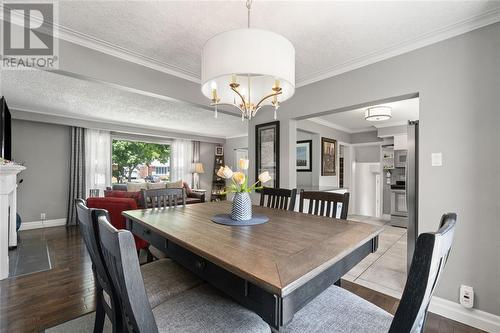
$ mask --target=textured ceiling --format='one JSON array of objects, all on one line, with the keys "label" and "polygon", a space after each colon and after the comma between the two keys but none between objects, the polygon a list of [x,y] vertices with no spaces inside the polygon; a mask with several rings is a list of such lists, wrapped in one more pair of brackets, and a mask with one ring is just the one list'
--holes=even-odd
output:
[{"label": "textured ceiling", "polygon": [[[330,71],[379,54],[412,44],[462,24],[466,28],[473,18],[500,10],[500,1],[356,1],[352,2],[314,1],[255,1],[252,12],[252,27],[271,30],[287,37],[296,47],[296,76],[298,84],[312,80]],[[80,36],[86,38],[153,60],[169,69],[190,77],[200,78],[200,55],[203,44],[211,37],[220,32],[246,26],[246,9],[243,1],[165,1],[161,2],[121,1],[61,1],[59,7],[59,24]]]},{"label": "textured ceiling", "polygon": [[367,107],[343,112],[336,113],[320,117],[312,118],[310,120],[335,128],[351,133],[373,130],[378,127],[383,127],[406,124],[408,120],[419,120],[419,98],[414,98],[412,99],[404,100],[390,103],[380,104],[382,105],[392,107],[392,118],[386,121],[372,122],[366,121],[364,118],[364,113]]},{"label": "textured ceiling", "polygon": [[219,113],[218,119],[214,119],[213,112],[181,102],[165,100],[127,91],[99,83],[91,82],[53,73],[35,70],[12,70],[2,72],[2,89],[11,109],[35,110],[40,113],[91,120],[125,124],[147,128],[153,128],[167,131],[182,132],[221,138],[240,135],[247,133],[247,126],[240,118]]}]

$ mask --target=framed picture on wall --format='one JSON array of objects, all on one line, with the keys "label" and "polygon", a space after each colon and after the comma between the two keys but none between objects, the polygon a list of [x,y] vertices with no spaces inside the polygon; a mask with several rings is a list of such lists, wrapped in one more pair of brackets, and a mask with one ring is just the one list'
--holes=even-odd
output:
[{"label": "framed picture on wall", "polygon": [[336,176],[336,157],[337,141],[332,139],[321,137],[321,176]]},{"label": "framed picture on wall", "polygon": [[303,140],[301,141],[297,141],[296,150],[296,168],[297,172],[312,172],[312,140]]},{"label": "framed picture on wall", "polygon": [[216,147],[215,154],[217,156],[223,156],[224,154],[223,146],[216,146],[215,149]]},{"label": "framed picture on wall", "polygon": [[267,187],[271,187],[278,188],[279,186],[279,121],[278,121],[256,125],[255,129],[256,139],[256,179],[261,172],[268,171],[272,178],[273,179],[264,185]]}]

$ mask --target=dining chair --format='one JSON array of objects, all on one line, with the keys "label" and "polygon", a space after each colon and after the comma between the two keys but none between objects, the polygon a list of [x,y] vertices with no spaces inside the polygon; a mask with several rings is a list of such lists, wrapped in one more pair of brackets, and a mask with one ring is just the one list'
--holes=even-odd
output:
[{"label": "dining chair", "polygon": [[447,213],[442,216],[439,230],[434,233],[421,233],[417,240],[413,257],[405,287],[401,300],[394,316],[360,297],[334,285],[329,288],[296,313],[292,322],[287,325],[283,331],[287,333],[310,332],[318,333],[327,332],[348,332],[375,333],[379,332],[400,333],[419,333],[423,331],[430,301],[438,281],[449,256],[456,224],[456,213]]},{"label": "dining chair", "polygon": [[113,332],[122,332],[122,324],[119,301],[115,296],[116,294],[113,288],[110,278],[99,250],[100,244],[95,236],[97,231],[92,222],[93,220],[92,215],[96,216],[100,214],[106,214],[105,210],[93,209],[87,208],[85,200],[77,198],[75,201],[77,220],[79,221],[79,228],[91,260],[94,273],[96,289],[96,312],[94,326],[94,332],[102,332],[104,325],[105,316],[107,315],[113,327]]},{"label": "dining chair", "polygon": [[141,190],[143,205],[144,208],[157,208],[176,207],[181,201],[183,206],[187,205],[186,204],[186,194],[184,188],[164,188],[160,189],[151,189],[147,190],[145,189]]},{"label": "dining chair", "polygon": [[121,309],[125,319],[125,331],[132,332],[247,332],[255,333],[270,332],[270,327],[256,314],[233,302],[206,284],[188,290],[175,297],[169,299],[158,306],[152,309],[148,301],[137,258],[134,254],[134,246],[132,234],[127,230],[118,230],[111,225],[105,216],[99,216],[99,227],[101,238],[101,246],[103,251],[105,263],[109,270],[111,278],[120,298]]},{"label": "dining chair", "polygon": [[[182,206],[186,206],[186,192],[185,188],[164,188],[160,189],[152,189],[146,190],[144,189],[141,191],[143,203],[143,207],[150,208],[165,208],[170,207],[174,208],[178,206],[179,200],[182,199]],[[153,245],[149,245],[148,250],[154,258],[159,259],[167,258],[168,256],[163,252]]]},{"label": "dining chair", "polygon": [[297,190],[292,188],[292,190],[279,188],[271,188],[265,187],[260,190],[260,206],[265,207],[283,210],[288,210],[293,211],[295,207],[296,196]]},{"label": "dining chair", "polygon": [[[104,216],[109,222],[109,216],[105,210],[99,209],[88,208],[83,199],[76,199],[77,213],[83,238],[90,256],[96,277],[96,293],[97,297],[96,316],[94,326],[94,332],[102,332],[105,316],[108,315],[113,327],[113,332],[121,332],[123,328],[122,323],[123,316],[122,315],[118,297],[103,257],[98,224],[98,216]],[[154,308],[170,297],[174,296],[185,290],[195,287],[203,283],[200,279],[171,260],[165,259],[146,264],[141,266],[140,271],[144,279],[146,291],[148,296],[148,303]],[[135,243],[134,241],[134,254],[135,252]]]},{"label": "dining chair", "polygon": [[347,219],[349,200],[349,192],[343,193],[345,194],[317,191],[307,191],[301,190],[299,204],[299,212],[305,213],[304,210],[304,201],[309,199],[309,204],[307,213],[322,216],[335,218],[337,215],[337,207],[340,202],[342,205],[340,219]]}]

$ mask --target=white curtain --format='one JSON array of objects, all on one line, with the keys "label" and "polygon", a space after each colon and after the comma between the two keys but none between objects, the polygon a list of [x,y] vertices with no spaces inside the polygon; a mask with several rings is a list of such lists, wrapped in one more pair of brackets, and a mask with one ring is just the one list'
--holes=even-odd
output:
[{"label": "white curtain", "polygon": [[192,173],[191,166],[193,158],[193,146],[192,141],[188,140],[177,139],[173,141],[171,149],[171,181],[177,181],[182,180],[189,183]]},{"label": "white curtain", "polygon": [[105,131],[92,129],[86,129],[85,138],[86,183],[87,195],[89,195],[90,189],[99,189],[100,195],[102,196],[106,187],[111,186],[111,136],[109,131]]}]

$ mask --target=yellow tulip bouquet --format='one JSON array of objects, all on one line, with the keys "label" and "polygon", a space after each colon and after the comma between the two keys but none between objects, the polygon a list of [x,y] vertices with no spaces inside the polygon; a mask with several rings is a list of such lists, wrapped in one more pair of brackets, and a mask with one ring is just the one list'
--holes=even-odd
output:
[{"label": "yellow tulip bouquet", "polygon": [[267,182],[272,179],[267,171],[262,172],[258,177],[258,181],[254,183],[249,186],[248,181],[248,176],[242,171],[248,170],[249,166],[249,160],[245,159],[240,159],[238,163],[238,167],[240,171],[233,172],[228,166],[221,167],[217,172],[217,175],[222,178],[231,179],[232,183],[227,187],[224,194],[231,193],[250,193],[253,191],[258,190],[263,188],[263,184]]},{"label": "yellow tulip bouquet", "polygon": [[239,159],[238,166],[240,171],[234,172],[227,166],[222,167],[217,171],[217,175],[222,178],[231,179],[232,183],[225,190],[224,194],[230,193],[234,193],[234,196],[232,200],[232,208],[230,216],[233,221],[247,221],[252,219],[252,202],[250,196],[250,192],[263,188],[263,184],[271,180],[271,178],[268,171],[262,172],[258,177],[258,181],[249,186],[248,181],[248,176],[243,171],[247,170],[249,166],[249,160],[245,159]]}]

